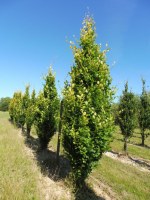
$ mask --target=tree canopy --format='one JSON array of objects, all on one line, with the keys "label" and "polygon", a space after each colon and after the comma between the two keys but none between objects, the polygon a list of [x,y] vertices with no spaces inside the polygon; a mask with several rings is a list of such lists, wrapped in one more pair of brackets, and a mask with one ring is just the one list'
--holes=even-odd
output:
[{"label": "tree canopy", "polygon": [[9,110],[9,106],[11,99],[10,97],[4,97],[0,99],[0,111],[8,111]]}]

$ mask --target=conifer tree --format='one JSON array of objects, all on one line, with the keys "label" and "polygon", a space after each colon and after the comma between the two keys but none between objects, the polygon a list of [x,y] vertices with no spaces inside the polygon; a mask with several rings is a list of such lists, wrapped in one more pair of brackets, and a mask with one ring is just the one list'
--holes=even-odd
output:
[{"label": "conifer tree", "polygon": [[135,102],[135,98],[133,93],[128,91],[128,82],[126,82],[125,87],[125,91],[124,89],[123,94],[120,99],[118,111],[119,111],[119,115],[118,120],[122,135],[123,135],[124,139],[124,150],[127,155],[127,145],[128,139],[132,136],[134,129],[136,126],[136,111]]},{"label": "conifer tree", "polygon": [[28,107],[26,110],[26,116],[25,120],[26,124],[27,135],[29,138],[30,134],[31,128],[34,122],[35,118],[35,112],[36,106],[35,108],[36,104],[36,95],[35,90],[33,90],[31,96],[29,100]]},{"label": "conifer tree", "polygon": [[140,97],[139,115],[139,124],[141,131],[142,146],[144,146],[145,140],[146,137],[148,136],[145,131],[148,129],[150,129],[150,99],[148,93],[145,88],[145,80],[142,79],[142,85],[143,85],[142,89],[142,93]]},{"label": "conifer tree", "polygon": [[76,186],[82,185],[85,179],[92,170],[95,165],[101,157],[103,152],[108,150],[112,132],[113,128],[113,124],[111,112],[111,105],[113,94],[114,93],[111,87],[111,79],[108,65],[106,63],[106,54],[107,50],[102,51],[100,46],[94,41],[96,40],[95,25],[94,20],[90,17],[86,17],[83,22],[83,26],[80,37],[79,46],[72,45],[71,48],[73,49],[74,59],[75,62],[71,70],[70,75],[71,79],[70,82],[66,82],[65,87],[63,94],[63,113],[62,132],[63,136],[62,140],[66,155],[70,161],[71,166],[72,170],[73,179]]},{"label": "conifer tree", "polygon": [[22,104],[23,96],[21,92],[19,91],[17,92],[15,92],[12,99],[10,103],[9,109],[9,113],[10,117],[14,124],[18,127],[22,127],[22,125],[24,122],[24,112],[22,108]]},{"label": "conifer tree", "polygon": [[50,68],[45,78],[44,77],[45,82],[44,86],[43,91],[41,91],[37,98],[36,103],[35,120],[35,124],[41,147],[41,149],[46,149],[50,140],[55,133],[57,129],[58,118],[59,108],[59,101],[57,92],[55,84],[55,77],[52,72],[52,69]]},{"label": "conifer tree", "polygon": [[26,120],[26,112],[29,106],[30,102],[30,96],[29,91],[30,87],[28,84],[25,89],[25,93],[23,94],[21,102],[20,103],[21,114],[22,112],[21,119],[22,119],[20,123],[21,123],[22,130],[23,132],[23,128],[25,124]]},{"label": "conifer tree", "polygon": [[15,98],[16,92],[15,94],[14,92],[13,97],[10,102],[9,107],[9,113],[10,119],[13,123],[14,122],[15,116]]}]

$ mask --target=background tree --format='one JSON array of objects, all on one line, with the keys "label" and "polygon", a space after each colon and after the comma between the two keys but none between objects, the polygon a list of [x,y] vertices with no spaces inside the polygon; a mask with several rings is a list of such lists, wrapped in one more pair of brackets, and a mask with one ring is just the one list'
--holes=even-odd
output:
[{"label": "background tree", "polygon": [[41,147],[41,149],[43,149],[47,148],[49,142],[52,137],[56,131],[57,129],[58,121],[59,105],[59,101],[57,92],[55,84],[55,77],[52,72],[52,69],[49,69],[49,71],[47,75],[44,80],[45,80],[43,91],[38,95],[36,103],[35,122],[35,124]]},{"label": "background tree", "polygon": [[148,129],[150,129],[150,100],[149,93],[146,91],[145,86],[145,80],[142,79],[142,85],[143,85],[142,89],[142,93],[140,97],[139,115],[139,124],[141,131],[142,146],[144,146],[145,138],[147,136],[148,136],[145,131]]},{"label": "background tree", "polygon": [[9,111],[10,119],[13,123],[15,119],[15,96],[17,95],[16,92],[13,94],[13,97],[10,102],[9,107]]},{"label": "background tree", "polygon": [[124,136],[124,150],[127,155],[127,145],[128,139],[132,136],[134,129],[136,126],[136,111],[135,102],[135,98],[133,93],[128,91],[128,82],[126,82],[125,87],[125,91],[124,89],[123,94],[120,99],[119,106],[119,116],[118,120],[122,135]]},{"label": "background tree", "polygon": [[30,102],[30,96],[29,91],[30,87],[28,84],[25,89],[25,93],[23,94],[22,99],[20,103],[20,114],[21,112],[20,120],[21,118],[20,122],[22,129],[22,131],[26,121],[26,112],[29,106]]},{"label": "background tree", "polygon": [[114,119],[115,125],[119,125],[118,118],[118,108],[119,104],[117,103],[112,103],[112,107],[111,108],[112,114]]},{"label": "background tree", "polygon": [[74,57],[75,62],[70,73],[71,79],[70,83],[66,82],[64,92],[64,100],[62,131],[63,136],[62,140],[66,155],[70,161],[72,169],[72,173],[75,184],[78,186],[83,183],[86,178],[102,155],[109,147],[113,125],[111,111],[111,104],[112,100],[113,92],[111,88],[111,79],[108,65],[106,63],[106,59],[105,55],[107,51],[100,51],[100,46],[96,44],[95,24],[92,18],[88,17],[83,21],[83,27],[81,31],[81,35],[79,45],[78,47],[72,46]]},{"label": "background tree", "polygon": [[5,98],[1,98],[0,101],[0,111],[8,111],[9,110],[9,106],[11,99],[10,97],[3,97]]},{"label": "background tree", "polygon": [[19,91],[17,92],[15,92],[12,99],[10,103],[9,110],[9,114],[11,119],[17,127],[22,127],[22,125],[24,122],[24,112],[22,108],[22,102],[23,96],[21,92]]},{"label": "background tree", "polygon": [[25,116],[25,121],[26,125],[27,135],[29,138],[30,134],[31,128],[34,122],[35,118],[36,101],[36,95],[35,90],[33,90],[31,96],[30,100],[29,98],[28,106],[25,112],[26,113]]},{"label": "background tree", "polygon": [[139,120],[140,106],[140,102],[141,104],[140,100],[140,96],[136,94],[134,95],[135,97],[135,105],[136,109],[135,113],[136,117],[136,128],[139,128]]}]

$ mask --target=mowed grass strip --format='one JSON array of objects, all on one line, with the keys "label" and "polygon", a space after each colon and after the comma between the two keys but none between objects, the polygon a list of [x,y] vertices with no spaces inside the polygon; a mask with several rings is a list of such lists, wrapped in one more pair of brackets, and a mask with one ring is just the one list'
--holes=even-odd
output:
[{"label": "mowed grass strip", "polygon": [[129,164],[124,164],[116,160],[114,160],[106,156],[103,156],[103,157],[94,171],[93,170],[92,176],[100,180],[111,187],[113,191],[117,194],[118,198],[122,200],[146,200],[150,199],[150,173],[138,170],[138,169],[133,166],[127,165]]},{"label": "mowed grass strip", "polygon": [[17,200],[22,199],[20,200],[40,199],[39,197],[38,184],[38,170],[33,163],[33,160],[28,157],[25,151],[25,150],[23,138],[18,136],[20,135],[18,133],[20,130],[14,128],[14,127],[8,120],[9,117],[7,111],[6,113],[0,112],[0,199],[3,200]]}]

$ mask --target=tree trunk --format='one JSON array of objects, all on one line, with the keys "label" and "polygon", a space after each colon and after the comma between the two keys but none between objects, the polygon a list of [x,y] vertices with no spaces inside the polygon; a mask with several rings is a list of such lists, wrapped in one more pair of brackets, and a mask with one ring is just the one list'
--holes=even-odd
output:
[{"label": "tree trunk", "polygon": [[57,160],[57,165],[59,165],[59,159],[60,147],[60,143],[61,133],[62,123],[62,119],[63,105],[63,100],[61,100],[60,109],[60,117],[59,124],[58,135],[57,148],[57,155],[56,162]]},{"label": "tree trunk", "polygon": [[142,134],[142,146],[144,146],[145,138],[144,130],[143,129],[141,136]]},{"label": "tree trunk", "polygon": [[25,126],[21,125],[21,130],[23,134],[24,132],[24,127]]},{"label": "tree trunk", "polygon": [[124,140],[124,147],[125,155],[127,155],[127,139],[129,138],[125,137]]},{"label": "tree trunk", "polygon": [[30,136],[31,127],[27,126],[27,130],[26,134],[27,132],[27,137],[31,137]]}]

